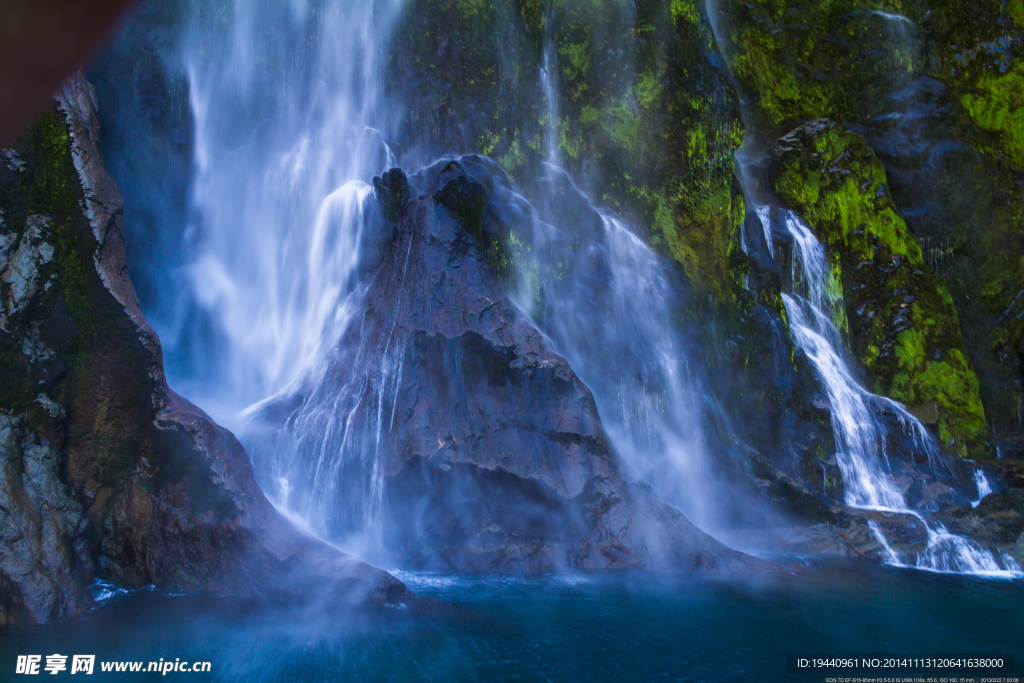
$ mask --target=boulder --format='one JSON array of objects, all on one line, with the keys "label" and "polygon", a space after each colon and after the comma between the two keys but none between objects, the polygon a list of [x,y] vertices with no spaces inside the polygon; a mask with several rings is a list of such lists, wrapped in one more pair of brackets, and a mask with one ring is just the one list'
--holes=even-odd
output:
[{"label": "boulder", "polygon": [[[482,214],[502,211],[489,203],[504,201],[491,163],[474,157],[445,160],[408,179],[414,198],[396,223],[385,256],[346,308],[357,311],[322,366],[314,369],[292,390],[261,405],[244,434],[263,482],[282,496],[321,533],[340,541],[359,537],[392,553],[390,559],[417,567],[530,574],[568,568],[648,568],[700,571],[754,566],[756,562],[730,550],[695,528],[678,512],[657,501],[646,488],[628,483],[620,470],[590,392],[542,333],[506,296],[485,246],[500,248],[482,225]],[[388,183],[375,182],[381,207],[394,205],[393,188],[405,186],[391,170]]]}]

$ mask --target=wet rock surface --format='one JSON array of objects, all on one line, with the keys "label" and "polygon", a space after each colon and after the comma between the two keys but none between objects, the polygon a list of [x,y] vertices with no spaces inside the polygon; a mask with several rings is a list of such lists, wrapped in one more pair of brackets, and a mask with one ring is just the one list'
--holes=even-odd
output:
[{"label": "wet rock surface", "polygon": [[[755,566],[754,562],[714,541],[642,488],[628,484],[618,467],[589,390],[528,318],[507,299],[481,243],[496,245],[481,218],[496,187],[492,161],[471,157],[444,160],[408,179],[416,197],[393,229],[387,253],[359,295],[363,314],[341,335],[324,367],[310,374],[297,391],[266,403],[252,428],[254,444],[283,426],[286,442],[273,445],[278,452],[292,452],[291,460],[274,461],[270,452],[253,451],[257,468],[269,480],[273,472],[287,474],[293,508],[322,523],[323,531],[338,539],[363,528],[378,529],[385,546],[414,566],[533,574],[562,568],[648,567],[686,571],[706,571]],[[386,208],[395,201],[383,183],[377,182],[378,201]],[[402,187],[391,170],[389,185]]]},{"label": "wet rock surface", "polygon": [[989,547],[995,547],[1013,557],[1020,565],[1024,566],[1024,460],[1002,460],[991,465],[986,475],[992,485],[993,492],[978,501],[976,497],[971,505],[961,505],[944,510],[939,517],[951,532],[968,536]]},{"label": "wet rock surface", "polygon": [[79,75],[67,83],[57,100],[3,155],[0,177],[0,495],[0,624],[45,622],[76,614],[88,607],[87,588],[97,578],[127,587],[262,594],[308,595],[308,585],[319,583],[318,596],[366,603],[402,599],[406,593],[400,582],[297,532],[275,512],[256,485],[247,456],[236,438],[166,386],[159,342],[140,311],[125,265],[119,193],[104,169],[98,149],[94,99],[90,86]]}]

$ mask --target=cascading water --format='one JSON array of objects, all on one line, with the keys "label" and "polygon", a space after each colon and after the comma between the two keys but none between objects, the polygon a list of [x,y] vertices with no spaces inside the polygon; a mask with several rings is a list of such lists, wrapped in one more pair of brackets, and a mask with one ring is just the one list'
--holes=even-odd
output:
[{"label": "cascading water", "polygon": [[531,189],[533,212],[520,238],[527,242],[514,265],[520,287],[512,294],[516,303],[535,319],[594,395],[604,425],[620,458],[636,480],[651,484],[660,498],[685,512],[689,519],[707,531],[721,526],[724,481],[712,464],[702,432],[710,394],[702,389],[696,368],[691,368],[689,340],[676,319],[689,294],[688,285],[613,212],[595,206],[562,168],[559,143],[560,121],[553,3],[546,1],[540,86],[547,125],[544,132],[545,177]]},{"label": "cascading water", "polygon": [[845,504],[855,508],[909,516],[921,524],[927,533],[927,546],[913,558],[906,558],[893,549],[876,522],[868,524],[886,552],[888,564],[937,572],[966,573],[986,576],[1017,577],[1022,575],[1021,569],[1009,555],[997,557],[969,539],[950,533],[943,525],[930,525],[921,513],[910,508],[892,477],[892,468],[885,446],[885,427],[879,416],[884,413],[895,415],[899,428],[909,435],[915,452],[924,454],[933,465],[938,458],[936,447],[922,424],[896,402],[870,393],[858,384],[842,354],[842,339],[832,317],[842,308],[841,296],[828,286],[829,270],[823,247],[799,217],[790,211],[780,211],[781,219],[772,223],[768,207],[760,207],[756,214],[764,224],[766,239],[771,240],[773,229],[777,226],[792,239],[792,272],[789,291],[782,295],[795,344],[806,354],[817,371],[827,392],[837,452],[836,459],[843,476]]},{"label": "cascading water", "polygon": [[401,0],[365,3],[242,1],[224,4],[194,0],[181,51],[189,83],[195,131],[194,219],[188,227],[194,246],[187,272],[197,313],[178,321],[181,330],[159,330],[173,355],[180,346],[197,356],[188,376],[171,379],[229,425],[237,410],[279,389],[315,356],[322,341],[336,338],[345,308],[337,305],[354,285],[363,233],[362,204],[370,190],[365,181],[395,162],[386,143],[388,127],[395,123],[382,103],[383,66],[391,26],[402,8]]},{"label": "cascading water", "polygon": [[[699,381],[690,366],[691,348],[674,318],[687,297],[685,283],[670,273],[667,263],[638,238],[618,215],[594,208],[561,170],[548,166],[550,196],[538,200],[528,236],[530,252],[516,264],[520,281],[532,281],[532,286],[519,289],[516,302],[534,318],[594,394],[603,423],[621,458],[637,479],[651,484],[660,498],[683,510],[692,521],[706,530],[715,528],[723,505],[712,496],[722,489],[713,483],[716,475],[708,457],[703,435],[704,409]],[[573,196],[571,213],[550,205],[553,197]]]},{"label": "cascading water", "polygon": [[[188,21],[177,55],[187,79],[194,126],[194,173],[184,282],[190,285],[160,333],[170,357],[185,358],[187,366],[170,381],[228,426],[248,428],[237,418],[241,410],[323,371],[332,347],[361,312],[360,274],[376,214],[366,180],[398,162],[387,143],[401,135],[398,106],[386,101],[384,69],[391,33],[403,10],[402,0],[357,4],[311,0],[234,2],[224,6],[194,0],[185,12]],[[583,256],[556,235],[567,226],[538,220],[525,238],[537,259],[519,264],[545,293],[545,311],[535,311],[562,351],[592,388],[616,448],[638,479],[657,482],[660,494],[705,524],[713,517],[701,431],[703,407],[688,368],[688,350],[672,320],[681,296],[665,265],[614,215],[585,206],[601,233]],[[380,541],[379,513],[386,500],[381,470],[406,341],[397,337],[382,348],[360,348],[357,362],[378,370],[323,382],[307,399],[301,418],[288,426],[297,443],[255,463],[266,493],[298,522],[327,537],[340,519],[361,520],[359,538],[345,540],[369,548]],[[547,3],[537,99],[545,103],[544,156],[553,168],[560,163],[557,53],[555,47],[553,5]],[[525,311],[537,308],[529,285],[516,297]],[[539,208],[554,203],[543,190],[531,198]],[[369,424],[353,424],[347,415],[374,415]],[[248,435],[271,443],[276,435]],[[300,479],[294,474],[312,468],[312,476]]]},{"label": "cascading water", "polygon": [[[904,558],[892,547],[875,521],[868,525],[887,554],[887,563],[933,571],[1004,577],[1021,577],[1021,569],[1009,554],[998,558],[971,540],[950,533],[941,525],[932,528],[920,513],[911,509],[891,476],[891,464],[886,449],[886,427],[879,417],[889,415],[899,431],[910,437],[911,450],[926,457],[934,470],[939,451],[923,425],[896,402],[868,392],[855,380],[842,351],[844,343],[836,324],[843,317],[841,291],[825,258],[824,249],[811,230],[793,212],[783,211],[781,222],[773,218],[773,209],[764,202],[752,167],[756,158],[757,136],[750,130],[736,155],[749,205],[759,220],[770,259],[778,265],[780,257],[772,235],[776,226],[793,241],[789,289],[782,294],[793,340],[816,368],[827,393],[836,447],[836,457],[843,479],[845,501],[850,507],[908,516],[925,527],[928,546],[913,559]],[[725,25],[726,17],[714,0],[706,0],[705,8],[720,50],[728,62],[732,43]],[[880,18],[894,26],[893,53],[913,48],[906,18],[878,11]],[[752,120],[749,101],[741,101],[741,115],[748,126]],[[742,246],[748,250],[748,236],[742,232]]]},{"label": "cascading water", "polygon": [[[450,70],[452,54],[416,96],[387,102],[379,74],[400,0],[228,0],[184,0],[190,7],[181,59],[191,84],[196,163],[185,270],[178,309],[156,317],[168,354],[179,358],[172,384],[230,423],[235,408],[274,394],[252,412],[279,410],[278,433],[245,433],[262,486],[295,521],[385,567],[399,554],[377,554],[393,512],[419,525],[428,506],[421,493],[435,477],[434,504],[452,507],[436,535],[465,527],[469,557],[489,543],[543,557],[550,547],[529,538],[544,522],[561,535],[586,515],[615,510],[595,526],[594,557],[631,558],[615,540],[619,528],[683,518],[665,506],[629,507],[618,500],[653,498],[644,486],[611,487],[612,467],[598,472],[574,498],[583,514],[558,516],[544,485],[527,489],[528,504],[491,518],[500,496],[477,496],[452,473],[484,469],[493,494],[538,450],[475,439],[493,460],[460,463],[453,433],[435,428],[444,414],[486,416],[570,447],[547,452],[560,465],[599,445],[603,463],[626,462],[634,476],[712,532],[723,504],[751,505],[752,496],[730,496],[716,468],[765,464],[768,474],[747,473],[771,495],[802,506],[817,488],[816,461],[784,462],[819,445],[819,422],[800,433],[755,411],[731,410],[759,428],[729,430],[709,388],[745,406],[730,388],[764,377],[767,399],[782,395],[782,414],[805,427],[804,401],[831,410],[846,501],[873,531],[889,564],[938,571],[1019,577],[1016,565],[937,525],[927,502],[948,494],[907,488],[915,467],[943,466],[924,430],[901,406],[865,391],[843,346],[844,305],[823,247],[798,217],[760,207],[742,242],[777,263],[796,254],[784,301],[792,336],[822,377],[818,388],[801,357],[794,375],[761,373],[709,380],[686,312],[694,307],[680,265],[651,252],[639,231],[583,194],[559,169],[558,137],[582,179],[600,164],[569,151],[579,108],[565,97],[559,121],[559,53],[565,33],[553,32],[550,7],[580,9],[577,20],[598,4],[550,2],[542,49],[533,23],[524,78],[536,91],[511,103],[535,120],[492,134],[517,137],[528,158],[505,157],[519,187],[493,170],[484,220],[514,222],[516,231],[503,251],[479,239],[484,230],[433,196],[440,184],[415,184],[412,205],[433,212],[435,223],[383,220],[366,182],[394,163],[386,141],[413,163],[409,137],[437,138],[446,125],[476,131],[462,110],[439,97],[438,115],[418,131],[412,109],[397,126],[403,105],[421,106]],[[1023,594],[1016,585],[957,577],[933,578],[857,564],[789,572],[758,560],[725,581],[618,571],[602,576],[598,565],[562,563],[589,571],[521,580],[497,575],[511,565],[467,565],[484,576],[412,571],[395,573],[418,597],[413,601],[347,608],[351,588],[374,581],[378,601],[394,587],[383,575],[313,550],[315,570],[358,569],[361,579],[254,585],[269,598],[164,594],[97,583],[95,599],[111,601],[62,626],[6,629],[2,660],[33,652],[75,652],[92,642],[100,660],[145,659],[158,650],[213,664],[217,678],[238,680],[366,678],[581,678],[616,672],[620,678],[727,680],[799,678],[782,663],[779,652],[1013,652]],[[274,522],[255,529],[242,518],[239,538],[204,535],[195,543],[218,565],[252,568],[280,564],[301,582],[308,539],[282,546],[287,556],[260,555],[260,534],[281,528]],[[205,495],[203,470],[190,469],[184,482],[149,457],[128,479],[130,504],[149,501],[135,486],[170,479],[167,514],[216,522],[230,507]],[[679,32],[700,13],[688,3],[613,3],[637,14],[621,33]],[[487,341],[483,325],[425,328],[408,325],[409,312],[448,308],[459,323],[487,316],[504,334],[510,324],[530,332]],[[441,28],[466,7],[482,27],[487,7],[504,19],[546,3],[430,3]],[[684,52],[660,55],[670,68],[644,72],[667,89],[708,86]],[[752,358],[776,339],[785,372],[791,359],[786,324],[758,307]],[[978,513],[960,509],[964,520],[1002,527],[1000,501],[984,498],[994,485],[976,471]],[[791,450],[727,441],[734,434],[768,434],[800,443]],[[602,76],[631,55],[614,49],[594,51],[591,67]],[[143,547],[146,562],[175,567],[159,542]],[[476,117],[491,120],[490,100],[471,92]],[[854,548],[874,548],[870,533],[853,523]],[[130,578],[134,568],[104,561],[98,571]],[[921,551],[910,555],[900,525],[912,527]],[[544,425],[578,420],[583,403],[588,430]],[[233,563],[230,545],[240,539],[250,560]],[[811,509],[812,534],[834,529]],[[388,548],[418,551],[423,534]],[[103,449],[103,433],[71,438]],[[528,532],[506,542],[509,518]],[[71,412],[53,424],[77,428],[81,417]],[[799,489],[774,490],[776,471]],[[409,53],[404,39],[393,49],[393,65]],[[408,383],[427,358],[434,373]],[[815,28],[791,13],[784,20],[798,29]],[[286,430],[295,440],[289,449],[274,448]],[[651,7],[673,23],[651,25]],[[106,517],[117,528],[123,515],[116,505]],[[543,100],[550,112],[538,125],[534,115]],[[566,384],[562,402],[543,402]],[[446,47],[466,37],[440,33]],[[437,237],[446,226],[456,234],[451,243]],[[519,387],[525,410],[508,399]],[[531,164],[542,158],[550,164],[540,175]],[[396,475],[414,457],[423,465]],[[718,58],[702,39],[694,48]],[[672,556],[672,569],[694,568]],[[824,32],[833,47],[846,37]],[[734,445],[738,458],[716,457]],[[169,267],[156,257],[145,268]],[[409,443],[420,449],[403,461]],[[831,488],[831,462],[822,465]],[[432,260],[416,256],[429,245]]]},{"label": "cascading water", "polygon": [[543,53],[540,74],[542,88],[547,111],[547,118],[544,144],[548,163],[557,166],[561,164],[558,141],[560,126],[557,86],[557,57],[554,46],[553,29],[554,14],[551,0],[547,0],[545,7]]},{"label": "cascading water", "polygon": [[993,491],[992,485],[982,470],[975,470],[974,477],[978,496],[976,500],[972,501],[972,507],[977,507],[986,496],[990,495]]},{"label": "cascading water", "polygon": [[[549,168],[549,185],[535,206],[507,189],[491,200],[491,213],[522,216],[515,242],[527,250],[516,260],[517,278],[525,284],[513,295],[594,394],[605,430],[634,479],[651,483],[659,497],[684,511],[700,527],[716,529],[722,507],[721,492],[702,439],[703,410],[698,382],[689,366],[690,348],[672,317],[686,297],[685,283],[614,214],[592,208],[563,172]],[[305,375],[302,404],[290,415],[283,434],[259,433],[261,419],[275,412],[279,398],[254,408],[246,439],[262,444],[256,450],[270,495],[318,534],[369,557],[388,561],[387,532],[381,525],[383,506],[401,504],[413,510],[423,501],[387,499],[383,472],[394,459],[395,412],[400,392],[417,392],[416,370],[404,375],[403,361],[411,357],[408,328],[396,332],[393,318],[370,325],[371,313]],[[385,319],[407,308],[404,296],[409,253],[403,255],[406,264],[394,273],[398,299],[389,299]],[[580,211],[556,221],[542,205],[555,195],[571,200]],[[345,308],[366,311],[362,285],[346,298]],[[454,407],[464,406],[465,396],[448,396]]]}]

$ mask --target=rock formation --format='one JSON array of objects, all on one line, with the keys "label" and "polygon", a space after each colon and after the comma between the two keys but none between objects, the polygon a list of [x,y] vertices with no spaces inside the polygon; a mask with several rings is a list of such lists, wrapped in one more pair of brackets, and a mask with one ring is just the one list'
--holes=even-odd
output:
[{"label": "rock formation", "polygon": [[[363,313],[336,342],[324,366],[313,371],[296,390],[266,403],[253,423],[254,443],[273,443],[271,450],[253,450],[258,470],[288,477],[294,507],[320,523],[322,532],[338,538],[364,527],[379,529],[384,546],[414,565],[462,570],[534,573],[564,568],[658,568],[685,571],[705,571],[752,566],[755,561],[729,550],[691,525],[680,513],[656,501],[646,489],[626,482],[607,439],[592,394],[527,317],[509,301],[490,262],[501,262],[484,245],[498,245],[488,206],[497,185],[508,182],[493,162],[479,157],[443,160],[407,180],[397,169],[374,181],[378,200],[391,236],[383,257],[358,295]],[[277,443],[264,435],[284,431]]]},{"label": "rock formation", "polygon": [[178,591],[218,590],[252,594],[277,590],[296,593],[313,577],[324,583],[321,593],[358,602],[398,599],[406,592],[400,582],[295,531],[276,513],[254,482],[250,462],[236,438],[166,386],[159,341],[140,311],[125,264],[119,192],[101,164],[93,90],[80,75],[72,78],[31,128],[0,155],[0,405],[0,624],[44,622],[79,613],[88,606],[87,588],[96,577],[127,587],[153,586]]}]

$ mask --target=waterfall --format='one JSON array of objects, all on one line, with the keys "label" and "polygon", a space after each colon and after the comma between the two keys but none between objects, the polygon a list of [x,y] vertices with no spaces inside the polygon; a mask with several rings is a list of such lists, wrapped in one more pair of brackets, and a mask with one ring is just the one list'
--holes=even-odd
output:
[{"label": "waterfall", "polygon": [[727,503],[722,481],[711,462],[703,431],[710,396],[702,387],[699,367],[690,361],[697,354],[677,316],[689,297],[686,283],[613,212],[595,207],[562,170],[548,165],[546,183],[538,190],[525,239],[531,247],[515,264],[521,286],[512,295],[517,304],[534,319],[594,395],[603,424],[623,465],[633,478],[651,485],[660,498],[683,511],[698,526],[714,534]]},{"label": "waterfall", "polygon": [[993,493],[992,485],[981,468],[974,471],[974,478],[977,491],[977,499],[971,502],[972,507],[977,507],[985,497]]},{"label": "waterfall", "polygon": [[395,121],[383,103],[383,70],[391,28],[401,9],[401,0],[356,3],[256,0],[214,3],[193,0],[180,54],[189,83],[195,132],[195,169],[192,218],[186,232],[191,246],[186,278],[196,310],[179,320],[180,330],[161,331],[169,354],[192,351],[196,358],[188,375],[170,380],[229,425],[237,410],[280,389],[314,358],[320,345],[335,338],[343,325],[338,304],[353,289],[364,233],[363,203],[370,191],[366,181],[396,161],[385,141]]},{"label": "waterfall", "polygon": [[[323,350],[308,364],[301,380],[305,394],[300,409],[289,418],[284,429],[266,434],[257,415],[279,397],[274,396],[245,410],[246,440],[252,444],[256,471],[269,498],[296,523],[320,537],[331,540],[364,558],[386,559],[382,518],[385,501],[384,471],[389,449],[408,338],[395,332],[398,313],[404,302],[400,295],[388,313],[384,338],[356,334],[353,343]],[[363,316],[367,284],[355,287],[339,306],[338,318],[349,322]],[[400,279],[404,283],[413,242],[409,238]],[[341,373],[332,369],[340,356],[349,372]],[[339,326],[339,336],[348,326]]]},{"label": "waterfall", "polygon": [[[392,37],[405,9],[403,0],[345,3],[316,0],[235,0],[225,3],[188,0],[183,35],[175,56],[187,80],[194,133],[194,161],[181,292],[168,325],[159,331],[168,355],[185,361],[169,366],[172,384],[226,425],[243,433],[261,484],[270,499],[299,525],[354,549],[379,550],[381,509],[387,504],[383,467],[406,346],[404,338],[348,350],[364,372],[309,381],[324,374],[336,344],[363,314],[364,270],[377,218],[367,180],[399,162],[388,143],[405,144],[401,102],[390,101],[385,77]],[[512,296],[523,310],[530,312],[593,392],[611,440],[633,478],[645,481],[701,525],[713,525],[717,501],[702,431],[707,406],[677,318],[686,284],[613,213],[597,210],[558,168],[561,124],[554,3],[546,5],[536,96],[547,108],[542,131],[547,174],[569,187],[596,232],[590,244],[563,239],[573,229],[555,203],[552,184],[533,188],[534,225],[522,235],[531,255],[517,263],[521,288]],[[305,381],[311,391],[288,430],[295,442],[274,450],[281,435],[262,433],[248,421],[267,397],[280,396]]]},{"label": "waterfall", "polygon": [[547,123],[544,134],[544,144],[547,162],[552,165],[561,166],[561,156],[559,150],[560,120],[558,101],[557,57],[554,46],[553,29],[554,14],[551,0],[547,0],[545,8],[542,60],[540,72],[540,79],[546,107]]},{"label": "waterfall", "polygon": [[[772,228],[779,228],[792,239],[792,271],[788,290],[782,295],[794,342],[807,356],[817,371],[827,393],[836,446],[836,460],[843,477],[845,503],[852,508],[909,516],[919,522],[927,532],[927,547],[913,558],[906,558],[894,550],[878,524],[869,521],[869,526],[886,553],[888,564],[944,573],[967,573],[985,576],[1017,577],[1022,575],[1021,569],[1009,555],[998,558],[969,539],[950,533],[943,525],[929,523],[921,513],[910,508],[892,476],[892,466],[886,451],[885,426],[878,416],[883,412],[894,414],[900,427],[911,436],[915,451],[925,454],[932,463],[938,455],[937,448],[923,425],[898,403],[870,393],[855,380],[842,351],[842,338],[834,322],[835,311],[841,310],[841,295],[828,285],[829,270],[823,247],[806,224],[795,213],[780,210],[781,219],[765,226],[766,239],[772,240]],[[761,221],[770,221],[771,213],[765,206],[756,212]]]},{"label": "waterfall", "polygon": [[[392,33],[403,11],[403,0],[345,3],[322,0],[235,0],[225,3],[191,0],[179,56],[187,78],[194,125],[195,169],[187,234],[184,302],[169,329],[159,329],[168,354],[188,359],[189,367],[170,381],[226,425],[234,428],[239,410],[318,375],[289,429],[298,441],[256,464],[261,484],[274,501],[317,534],[328,536],[340,518],[367,546],[380,545],[382,508],[387,505],[384,467],[407,341],[392,335],[346,352],[361,372],[324,378],[330,354],[343,333],[361,323],[367,250],[373,250],[376,213],[366,180],[399,162],[388,143],[402,149],[401,103],[389,101],[384,81]],[[529,218],[521,227],[512,296],[593,393],[603,425],[625,470],[706,530],[715,530],[728,499],[725,478],[712,459],[704,425],[720,416],[682,315],[689,299],[688,283],[668,261],[654,253],[618,215],[596,206],[561,169],[558,60],[552,1],[546,1],[542,48],[533,101],[547,106],[540,129],[544,172],[517,200]],[[928,532],[928,546],[915,558],[902,557],[877,524],[871,525],[892,564],[983,574],[1020,572],[1011,559],[997,557],[912,510],[893,477],[883,412],[902,427],[920,455],[936,461],[939,453],[923,426],[899,404],[866,391],[857,381],[843,349],[843,302],[822,245],[796,215],[784,211],[777,225],[768,206],[755,206],[769,256],[778,263],[783,250],[773,241],[773,229],[788,235],[794,245],[789,287],[782,297],[794,340],[819,373],[828,399],[847,506],[918,520]],[[975,476],[980,500],[992,487],[979,471]],[[266,442],[271,453],[276,434],[249,434]]]},{"label": "waterfall", "polygon": [[[560,166],[557,60],[554,43],[554,14],[552,0],[546,0],[541,77],[546,123],[544,138],[546,178],[534,190],[532,219],[526,237],[530,248],[515,264],[520,287],[512,295],[517,304],[534,318],[594,394],[603,423],[623,464],[635,479],[650,484],[661,498],[684,512],[703,530],[714,530],[724,507],[721,484],[709,459],[703,431],[707,407],[700,402],[709,399],[691,363],[686,334],[674,320],[687,295],[683,281],[672,275],[665,260],[653,252],[616,213],[597,207]],[[557,198],[570,196],[571,212]]]}]

